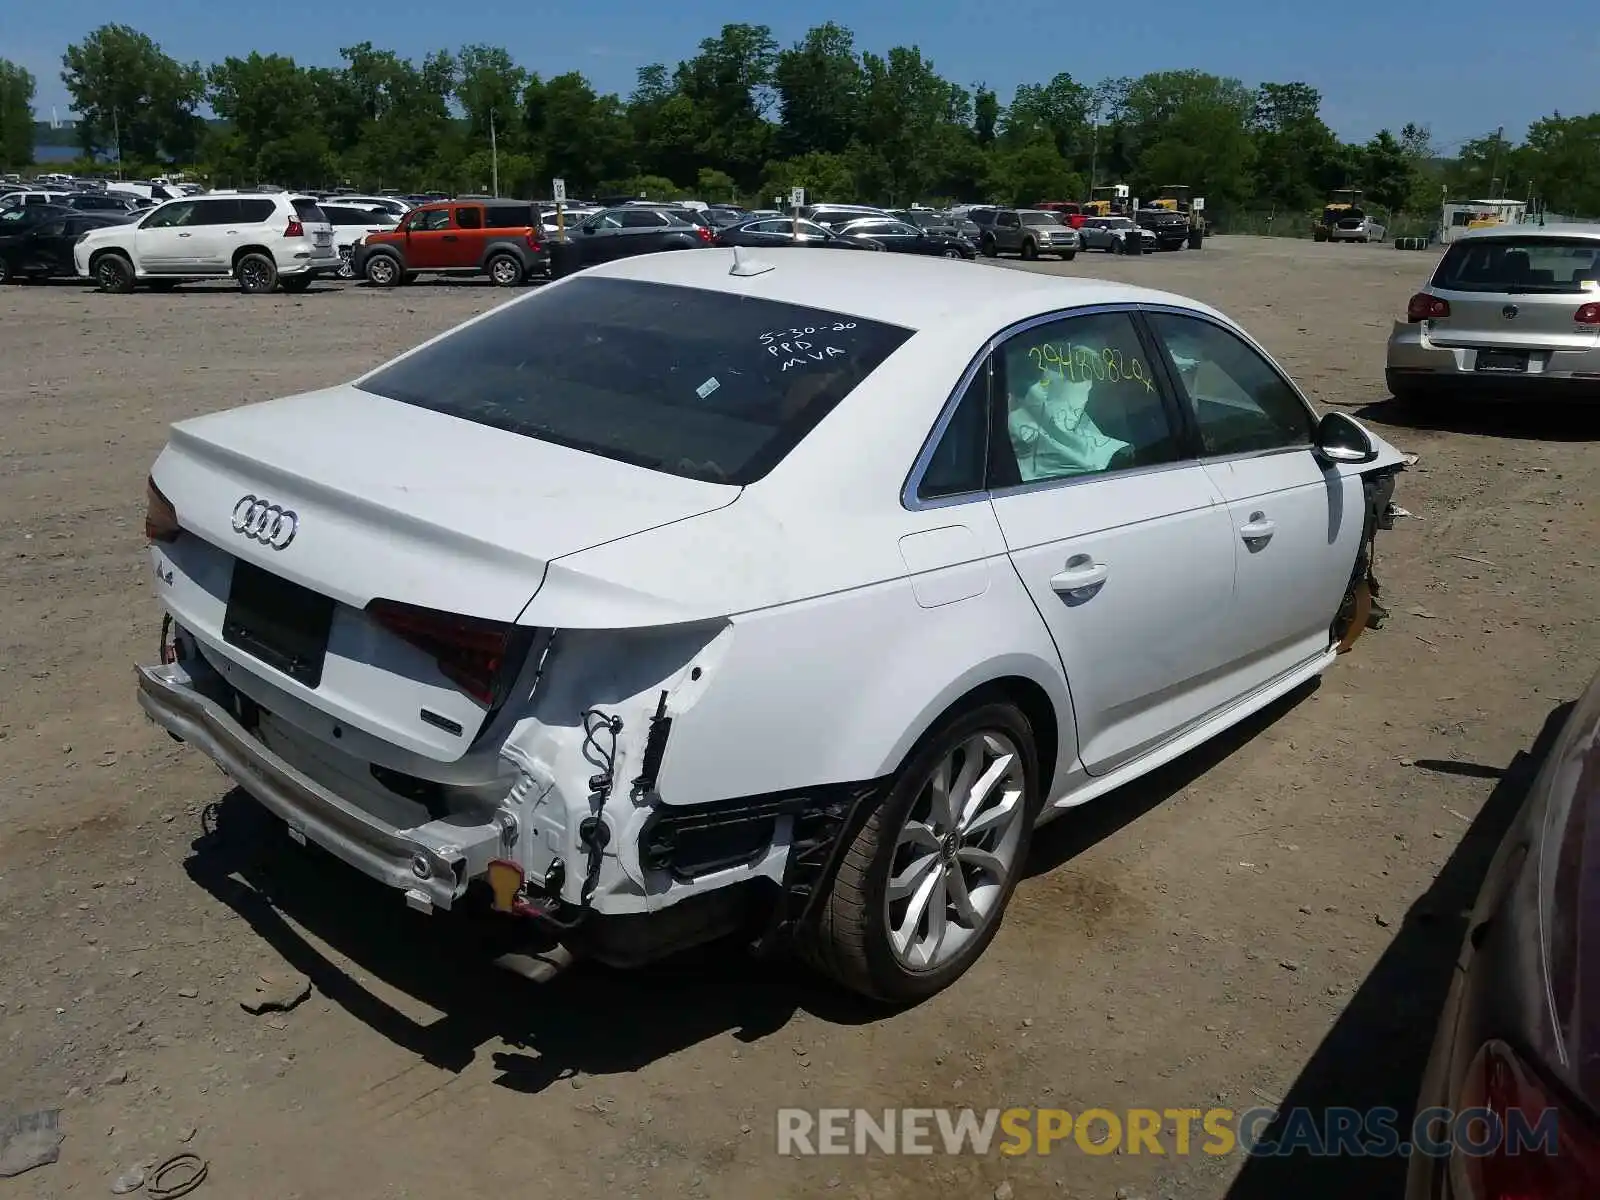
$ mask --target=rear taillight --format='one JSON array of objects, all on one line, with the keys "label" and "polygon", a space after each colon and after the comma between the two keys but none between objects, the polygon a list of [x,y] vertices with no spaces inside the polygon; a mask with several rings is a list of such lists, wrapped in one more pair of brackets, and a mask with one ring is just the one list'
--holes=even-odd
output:
[{"label": "rear taillight", "polygon": [[702,241],[708,244],[713,240],[712,231],[706,226],[697,225],[696,230]]},{"label": "rear taillight", "polygon": [[298,238],[304,236],[304,229],[301,220],[291,218],[288,223],[283,236],[290,238]]},{"label": "rear taillight", "polygon": [[1410,298],[1407,307],[1407,321],[1411,323],[1444,318],[1450,316],[1450,307],[1447,301],[1427,293],[1417,293]]},{"label": "rear taillight", "polygon": [[381,626],[434,658],[442,674],[484,705],[493,705],[499,699],[498,690],[516,626],[508,624],[442,612],[378,598],[366,605],[366,613]]},{"label": "rear taillight", "polygon": [[541,241],[539,235],[530,231],[525,238],[526,245],[532,251],[536,253],[541,250]]},{"label": "rear taillight", "polygon": [[147,510],[145,516],[144,529],[147,540],[168,543],[176,541],[182,532],[175,508],[155,484],[151,476],[147,481]]},{"label": "rear taillight", "polygon": [[1464,1200],[1585,1200],[1600,1194],[1600,1142],[1593,1128],[1569,1108],[1558,1103],[1550,1092],[1504,1043],[1492,1041],[1481,1047],[1468,1069],[1458,1098],[1450,1172],[1454,1193]]},{"label": "rear taillight", "polygon": [[1573,316],[1576,323],[1586,325],[1600,325],[1600,303],[1591,302],[1581,305]]}]

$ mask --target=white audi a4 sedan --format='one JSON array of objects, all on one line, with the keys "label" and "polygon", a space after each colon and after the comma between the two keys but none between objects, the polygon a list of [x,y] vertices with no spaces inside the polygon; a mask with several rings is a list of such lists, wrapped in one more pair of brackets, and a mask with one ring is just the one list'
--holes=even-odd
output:
[{"label": "white audi a4 sedan", "polygon": [[465,323],[351,383],[177,423],[150,474],[146,531],[164,620],[159,663],[138,668],[138,700],[155,723],[200,749],[290,828],[430,912],[476,902],[554,931],[574,953],[625,966],[733,933],[796,950],[848,988],[891,1003],[920,1000],[959,978],[994,937],[1038,824],[1190,750],[1326,669],[1373,618],[1371,551],[1405,458],[1345,414],[1319,415],[1269,356],[1231,320],[1196,301],[1137,287],[896,257],[711,250],[637,257],[579,273]]}]

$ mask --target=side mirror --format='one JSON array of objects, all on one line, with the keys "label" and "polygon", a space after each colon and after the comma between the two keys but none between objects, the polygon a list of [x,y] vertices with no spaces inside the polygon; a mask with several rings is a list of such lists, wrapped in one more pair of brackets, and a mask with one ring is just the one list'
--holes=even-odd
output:
[{"label": "side mirror", "polygon": [[1330,465],[1361,464],[1374,461],[1378,455],[1377,449],[1367,431],[1355,420],[1343,412],[1334,411],[1324,414],[1318,425],[1314,450],[1319,459]]}]

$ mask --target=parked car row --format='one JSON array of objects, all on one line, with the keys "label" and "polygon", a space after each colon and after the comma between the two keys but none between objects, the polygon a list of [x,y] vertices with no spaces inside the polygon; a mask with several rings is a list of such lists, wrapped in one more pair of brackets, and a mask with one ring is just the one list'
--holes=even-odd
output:
[{"label": "parked car row", "polygon": [[21,203],[0,210],[0,279],[79,276],[93,279],[102,290],[167,289],[187,279],[234,278],[244,292],[299,291],[320,275],[363,279],[376,287],[398,287],[425,275],[484,276],[507,288],[640,254],[724,246],[866,250],[967,260],[1013,253],[1030,260],[1049,254],[1070,262],[1082,248],[1127,253],[1135,236],[1149,249],[1157,235],[1124,217],[1094,218],[1079,231],[1044,209],[971,208],[962,213],[833,204],[808,205],[796,215],[724,205],[631,201],[607,207],[479,197],[423,201],[346,192],[316,195],[264,190],[256,192],[215,191],[167,201],[147,210],[91,211],[66,203]]}]

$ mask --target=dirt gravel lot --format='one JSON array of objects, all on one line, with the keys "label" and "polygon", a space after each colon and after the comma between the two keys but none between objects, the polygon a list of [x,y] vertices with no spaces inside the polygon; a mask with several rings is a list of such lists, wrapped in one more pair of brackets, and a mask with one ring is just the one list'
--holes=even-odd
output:
[{"label": "dirt gravel lot", "polygon": [[[6,1196],[100,1196],[126,1167],[192,1148],[211,1162],[200,1196],[269,1200],[463,1195],[981,1197],[1181,1197],[1384,1196],[1403,1174],[1396,1161],[1302,1162],[1059,1151],[1046,1158],[777,1158],[774,1111],[781,1106],[1169,1107],[1410,1104],[1466,906],[1548,726],[1595,669],[1600,419],[1523,407],[1415,414],[1385,400],[1383,338],[1433,258],[1369,247],[1219,237],[1202,252],[951,269],[1037,269],[1149,282],[1207,300],[1242,320],[1324,405],[1355,411],[1422,462],[1403,477],[1395,500],[1419,516],[1380,538],[1378,567],[1393,616],[1311,688],[1209,748],[1048,828],[997,942],[964,982],[921,1008],[889,1016],[857,1006],[790,966],[709,954],[632,976],[579,967],[543,989],[485,965],[468,929],[414,915],[378,886],[292,845],[209,764],[147,725],[134,704],[130,665],[153,657],[159,621],[142,550],[143,477],[174,419],[340,381],[506,297],[489,286],[440,283],[388,293],[330,284],[298,297],[246,298],[221,285],[118,298],[66,286],[0,288],[0,847],[0,1114],[60,1106],[62,1159],[0,1186]],[[292,968],[312,978],[313,996],[287,1016],[249,1016],[235,999],[259,973]]]}]

